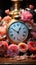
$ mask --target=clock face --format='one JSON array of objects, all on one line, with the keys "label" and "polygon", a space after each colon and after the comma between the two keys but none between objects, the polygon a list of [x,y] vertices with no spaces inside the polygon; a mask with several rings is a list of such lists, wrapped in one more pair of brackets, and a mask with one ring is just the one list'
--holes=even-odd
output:
[{"label": "clock face", "polygon": [[11,23],[11,25],[9,27],[7,32],[9,33],[7,33],[9,37],[12,41],[19,43],[17,42],[22,42],[23,41],[27,38],[28,34],[28,29],[26,25],[22,22],[20,21],[16,21],[18,22]]}]

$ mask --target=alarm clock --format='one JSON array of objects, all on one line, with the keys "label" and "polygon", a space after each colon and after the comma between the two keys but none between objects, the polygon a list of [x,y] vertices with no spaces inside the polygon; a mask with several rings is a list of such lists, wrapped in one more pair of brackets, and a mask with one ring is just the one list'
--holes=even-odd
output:
[{"label": "alarm clock", "polygon": [[28,28],[25,23],[20,20],[12,19],[14,20],[10,20],[12,21],[7,25],[7,36],[10,41],[10,43],[16,43],[19,44],[17,43],[23,42],[27,39],[28,35]]}]

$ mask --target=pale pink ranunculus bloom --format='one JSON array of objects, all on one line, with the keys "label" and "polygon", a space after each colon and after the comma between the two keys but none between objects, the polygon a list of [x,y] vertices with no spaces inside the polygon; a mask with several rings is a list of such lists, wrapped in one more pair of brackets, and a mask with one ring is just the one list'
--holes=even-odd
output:
[{"label": "pale pink ranunculus bloom", "polygon": [[25,10],[20,13],[21,15],[20,16],[22,21],[30,21],[31,17],[32,19],[32,14],[29,12]]}]

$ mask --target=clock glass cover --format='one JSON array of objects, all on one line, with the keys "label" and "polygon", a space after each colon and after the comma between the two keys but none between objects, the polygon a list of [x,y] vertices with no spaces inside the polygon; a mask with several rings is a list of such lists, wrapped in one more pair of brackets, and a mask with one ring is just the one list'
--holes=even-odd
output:
[{"label": "clock glass cover", "polygon": [[19,43],[17,42],[22,42],[23,41],[27,38],[28,34],[28,29],[26,25],[22,22],[20,21],[15,22],[11,23],[11,24],[8,29],[7,31],[8,37],[11,39],[9,40]]}]

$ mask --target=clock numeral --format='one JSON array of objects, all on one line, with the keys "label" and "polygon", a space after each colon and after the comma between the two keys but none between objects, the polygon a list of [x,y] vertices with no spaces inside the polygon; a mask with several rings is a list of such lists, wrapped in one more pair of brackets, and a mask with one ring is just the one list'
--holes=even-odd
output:
[{"label": "clock numeral", "polygon": [[9,34],[12,36],[13,36],[13,34]]},{"label": "clock numeral", "polygon": [[25,29],[24,27],[23,29]]},{"label": "clock numeral", "polygon": [[13,26],[16,27],[16,25]]},{"label": "clock numeral", "polygon": [[20,38],[18,36],[17,39],[18,40],[20,41]]},{"label": "clock numeral", "polygon": [[26,35],[23,34],[22,36],[24,37]]},{"label": "clock numeral", "polygon": [[25,27],[22,29],[27,29]]},{"label": "clock numeral", "polygon": [[26,31],[22,32],[25,33],[26,33]]},{"label": "clock numeral", "polygon": [[19,24],[16,25],[19,26]]},{"label": "clock numeral", "polygon": [[12,33],[12,31],[9,32]]},{"label": "clock numeral", "polygon": [[15,40],[15,37],[14,38]]}]

